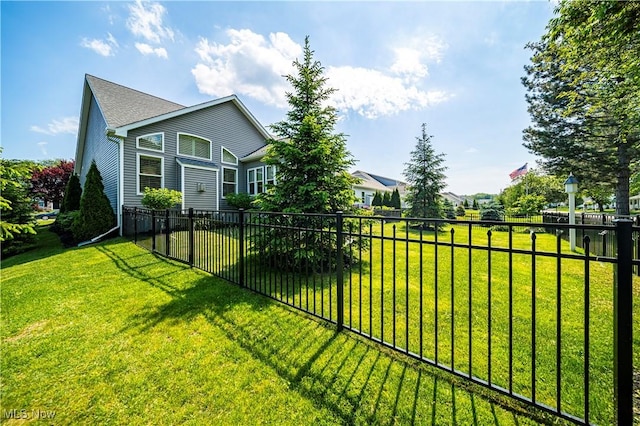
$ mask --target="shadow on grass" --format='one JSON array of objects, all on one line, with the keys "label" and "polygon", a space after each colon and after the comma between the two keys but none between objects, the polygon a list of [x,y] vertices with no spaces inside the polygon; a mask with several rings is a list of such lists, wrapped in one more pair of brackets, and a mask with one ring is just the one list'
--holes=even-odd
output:
[{"label": "shadow on grass", "polygon": [[[132,314],[127,330],[146,331],[165,321],[188,321],[198,317],[204,318],[218,330],[261,362],[271,368],[289,384],[289,388],[308,398],[317,408],[331,410],[344,424],[488,424],[557,423],[558,419],[493,393],[441,371],[405,357],[347,332],[336,333],[330,325],[291,309],[268,298],[253,293],[214,277],[205,276],[182,286],[173,280],[173,275],[190,268],[185,265],[175,264],[175,272],[161,276],[151,274],[152,265],[139,261],[136,256],[123,258],[106,244],[97,248],[112,259],[120,270],[170,295],[172,299],[163,306]],[[156,257],[157,262],[167,262],[162,258]]]},{"label": "shadow on grass", "polygon": [[7,268],[16,265],[38,260],[59,254],[65,250],[57,234],[54,233],[49,230],[50,224],[45,225],[37,225],[35,228],[36,231],[35,242],[27,251],[7,257],[2,257],[1,268]]}]

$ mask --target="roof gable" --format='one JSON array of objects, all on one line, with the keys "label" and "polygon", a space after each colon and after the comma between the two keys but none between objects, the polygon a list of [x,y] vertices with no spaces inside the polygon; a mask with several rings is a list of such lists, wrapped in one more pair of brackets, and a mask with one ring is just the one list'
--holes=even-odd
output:
[{"label": "roof gable", "polygon": [[184,106],[176,103],[98,78],[87,74],[85,78],[87,83],[97,102],[109,128],[115,128],[185,108]]}]

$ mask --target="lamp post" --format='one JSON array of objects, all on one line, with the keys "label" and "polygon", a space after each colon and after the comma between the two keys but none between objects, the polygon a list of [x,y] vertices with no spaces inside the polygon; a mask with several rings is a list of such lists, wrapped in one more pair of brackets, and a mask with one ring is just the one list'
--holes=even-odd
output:
[{"label": "lamp post", "polygon": [[[569,225],[575,225],[575,195],[578,190],[578,181],[571,172],[565,183],[564,181],[565,191],[569,197]],[[575,252],[576,238],[576,232],[575,227],[570,227],[569,232],[570,248],[572,252]]]}]

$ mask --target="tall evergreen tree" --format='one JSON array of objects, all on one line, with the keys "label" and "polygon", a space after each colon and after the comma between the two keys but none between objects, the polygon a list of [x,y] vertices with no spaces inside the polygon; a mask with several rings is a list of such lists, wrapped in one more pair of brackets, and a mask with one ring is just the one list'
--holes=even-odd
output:
[{"label": "tall evergreen tree", "polygon": [[383,201],[382,196],[379,191],[376,191],[373,198],[372,202],[372,206],[379,207],[383,205]]},{"label": "tall evergreen tree", "polygon": [[328,213],[351,208],[356,200],[352,187],[356,180],[347,170],[355,163],[347,149],[345,135],[334,131],[337,120],[336,110],[324,103],[336,89],[325,87],[327,81],[322,64],[314,59],[307,35],[305,42],[302,61],[295,60],[293,65],[298,73],[286,76],[287,81],[291,84],[293,91],[286,94],[290,108],[285,120],[274,124],[270,127],[279,138],[269,140],[269,149],[265,159],[265,163],[277,166],[277,183],[258,198],[258,203],[263,210],[293,212]]},{"label": "tall evergreen tree", "polygon": [[415,149],[411,153],[411,160],[405,166],[404,176],[409,184],[406,200],[410,206],[409,216],[419,218],[443,218],[443,213],[439,193],[446,187],[444,170],[444,153],[436,154],[431,144],[431,136],[427,134],[426,124],[422,123],[422,136],[418,138]]},{"label": "tall evergreen tree", "polygon": [[552,174],[567,176],[571,171],[579,180],[582,187],[593,193],[600,193],[615,189],[618,214],[629,215],[629,182],[631,174],[640,167],[640,70],[640,33],[638,29],[640,13],[640,2],[565,0],[558,5],[555,18],[551,20],[541,40],[528,46],[533,52],[530,65],[524,68],[527,74],[523,81],[528,93],[526,97],[533,125],[525,130],[525,146],[532,152],[542,157],[544,168]]},{"label": "tall evergreen tree", "polygon": [[399,191],[397,187],[396,187],[392,193],[390,203],[392,208],[400,209],[401,207],[401,201]]},{"label": "tall evergreen tree", "polygon": [[382,202],[383,206],[387,207],[391,207],[391,195],[390,193],[385,191],[383,196],[383,200]]},{"label": "tall evergreen tree", "polygon": [[80,202],[79,214],[73,225],[72,230],[74,238],[79,241],[95,237],[109,230],[115,225],[116,221],[114,213],[109,201],[105,193],[101,175],[95,163],[93,161],[86,176],[84,188]]},{"label": "tall evergreen tree", "polygon": [[66,187],[64,191],[64,195],[60,211],[61,213],[79,210],[80,206],[80,202],[82,195],[82,189],[78,175],[72,174],[69,178]]}]

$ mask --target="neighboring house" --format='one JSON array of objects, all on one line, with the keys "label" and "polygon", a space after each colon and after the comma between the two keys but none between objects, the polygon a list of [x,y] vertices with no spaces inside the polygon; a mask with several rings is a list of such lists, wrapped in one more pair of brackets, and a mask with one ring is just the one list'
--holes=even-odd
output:
[{"label": "neighboring house", "polygon": [[454,205],[452,206],[458,206],[463,205],[464,201],[465,201],[465,197],[460,196],[451,192],[442,192],[444,193],[440,193],[441,197],[449,201]]},{"label": "neighboring house", "polygon": [[392,193],[397,187],[400,195],[402,208],[405,208],[405,197],[407,184],[401,181],[376,175],[366,172],[358,170],[351,174],[358,179],[360,183],[356,183],[353,187],[356,198],[356,205],[361,206],[371,206],[375,193],[379,192],[382,194],[386,192]]},{"label": "neighboring house", "polygon": [[266,184],[275,182],[275,170],[260,161],[266,150],[266,139],[272,137],[235,95],[187,107],[86,74],[84,85],[76,154],[75,170],[83,186],[91,162],[95,161],[102,176],[106,194],[121,225],[121,206],[140,206],[144,187],[180,190],[183,196],[182,208],[209,209],[227,209],[225,198],[228,193],[247,192],[253,195],[264,191]]}]

